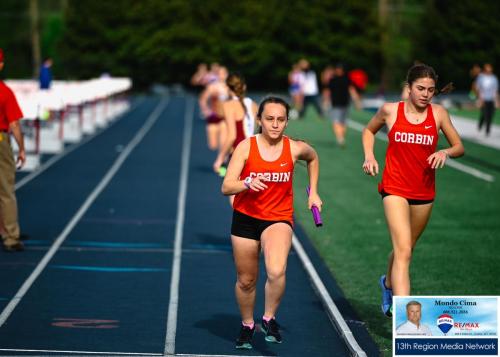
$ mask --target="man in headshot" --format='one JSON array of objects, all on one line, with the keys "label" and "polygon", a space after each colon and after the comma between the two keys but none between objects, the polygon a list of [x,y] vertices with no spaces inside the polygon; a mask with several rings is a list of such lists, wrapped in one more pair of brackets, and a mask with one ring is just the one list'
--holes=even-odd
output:
[{"label": "man in headshot", "polygon": [[420,323],[421,317],[421,304],[417,301],[409,301],[406,306],[407,318],[406,322],[397,327],[396,332],[399,335],[411,335],[432,336],[430,328],[426,325]]}]

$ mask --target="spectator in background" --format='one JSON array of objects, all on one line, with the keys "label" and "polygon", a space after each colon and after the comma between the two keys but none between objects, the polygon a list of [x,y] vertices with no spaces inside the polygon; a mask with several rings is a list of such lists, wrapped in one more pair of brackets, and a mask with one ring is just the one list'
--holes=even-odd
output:
[{"label": "spectator in background", "polygon": [[335,71],[334,67],[328,64],[321,73],[321,102],[323,113],[328,113],[331,107],[330,94],[329,84],[330,80],[334,77]]},{"label": "spectator in background", "polygon": [[[10,252],[15,252],[24,250],[24,246],[20,239],[20,232],[17,214],[17,204],[15,194],[15,178],[16,166],[19,168],[23,166],[26,159],[23,136],[19,123],[19,121],[23,116],[16,99],[11,89],[2,81],[0,81],[0,187],[0,226],[2,230],[3,250]],[[19,150],[17,162],[15,162],[10,140],[10,133],[12,133],[17,143]],[[4,66],[4,57],[2,49],[0,49],[0,72]]]},{"label": "spectator in background", "polygon": [[319,102],[319,97],[318,99],[319,91],[317,77],[315,71],[310,68],[309,62],[305,59],[301,59],[299,62],[299,65],[304,75],[304,79],[303,83],[302,90],[304,97],[303,107],[301,109],[300,113],[299,113],[302,118],[309,104],[313,105],[317,111],[318,115],[322,115],[322,111]]},{"label": "spectator in background", "polygon": [[39,81],[41,90],[47,90],[51,88],[52,74],[51,69],[53,62],[51,58],[46,58],[43,62],[43,63],[40,69]]},{"label": "spectator in background", "polygon": [[331,108],[329,112],[329,116],[332,123],[332,129],[336,138],[337,144],[341,147],[345,146],[346,125],[347,113],[351,98],[353,99],[357,108],[361,107],[359,96],[353,84],[345,73],[344,66],[339,63],[334,66],[334,75],[329,82],[328,85],[330,93],[330,100]]},{"label": "spectator in background", "polygon": [[495,108],[499,105],[498,86],[498,78],[493,73],[493,67],[490,63],[485,63],[483,72],[478,75],[476,83],[478,98],[477,104],[481,111],[478,128],[479,132],[482,128],[483,124],[486,124],[486,136],[489,136],[491,124],[495,112]]},{"label": "spectator in background", "polygon": [[290,119],[297,119],[299,116],[299,112],[301,112],[303,107],[304,96],[302,88],[305,79],[304,74],[301,69],[299,64],[297,63],[292,66],[292,70],[290,71],[288,76],[289,88],[289,93],[292,99],[293,104],[293,108],[290,112]]},{"label": "spectator in background", "polygon": [[478,77],[481,73],[482,70],[479,64],[474,64],[469,73],[471,78],[471,86],[469,94],[469,98],[472,100],[476,100],[478,95],[476,82]]},{"label": "spectator in background", "polygon": [[349,79],[354,86],[359,95],[361,95],[366,89],[368,82],[368,76],[366,72],[364,70],[360,69],[354,69],[349,71],[348,76]]}]

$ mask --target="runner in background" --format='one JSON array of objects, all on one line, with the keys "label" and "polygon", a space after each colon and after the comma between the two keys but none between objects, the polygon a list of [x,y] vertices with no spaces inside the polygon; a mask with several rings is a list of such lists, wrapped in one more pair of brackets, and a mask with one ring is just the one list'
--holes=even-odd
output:
[{"label": "runner in background", "polygon": [[226,124],[225,126],[227,131],[226,138],[213,165],[214,171],[224,178],[226,168],[223,165],[227,158],[241,141],[253,135],[255,130],[255,120],[258,107],[256,103],[246,96],[246,82],[242,75],[235,73],[231,73],[227,78],[226,83],[229,89],[230,99],[223,103],[223,114]]},{"label": "runner in background", "polygon": [[209,72],[208,73],[208,68],[206,64],[204,63],[200,63],[197,67],[197,68],[196,72],[192,75],[190,82],[193,88],[195,89],[196,93],[199,93],[204,89],[208,82],[208,80],[207,76]]},{"label": "runner in background", "polygon": [[226,131],[225,123],[223,115],[223,103],[228,99],[229,93],[225,82],[228,74],[226,67],[218,67],[218,78],[207,85],[205,89],[201,94],[199,100],[199,104],[202,114],[205,118],[206,122],[207,142],[210,150],[219,150],[223,142],[225,141]]},{"label": "runner in background", "polygon": [[302,89],[305,78],[303,73],[298,63],[292,65],[292,69],[288,76],[289,88],[289,93],[292,99],[293,106],[290,112],[290,119],[294,120],[299,118],[299,114],[302,110],[304,103],[304,94]]}]

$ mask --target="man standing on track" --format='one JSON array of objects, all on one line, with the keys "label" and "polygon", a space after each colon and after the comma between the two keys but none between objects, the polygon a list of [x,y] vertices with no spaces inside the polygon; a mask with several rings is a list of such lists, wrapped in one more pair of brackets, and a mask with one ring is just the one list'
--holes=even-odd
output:
[{"label": "man standing on track", "polygon": [[[17,214],[17,204],[15,194],[15,182],[16,164],[20,169],[24,164],[26,159],[23,136],[20,126],[19,121],[23,116],[13,92],[3,81],[0,81],[0,189],[0,228],[3,228],[2,237],[4,250],[10,252],[24,251],[24,246],[20,239],[20,232]],[[17,143],[19,150],[17,161],[15,163],[9,135],[11,132]],[[3,68],[4,62],[3,50],[0,48],[0,72]]]}]

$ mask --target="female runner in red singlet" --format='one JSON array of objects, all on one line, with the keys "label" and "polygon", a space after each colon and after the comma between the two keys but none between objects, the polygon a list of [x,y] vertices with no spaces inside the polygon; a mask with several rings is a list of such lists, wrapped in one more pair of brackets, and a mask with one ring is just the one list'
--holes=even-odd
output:
[{"label": "female runner in red singlet", "polygon": [[[375,176],[380,169],[373,152],[375,135],[383,126],[387,124],[389,142],[386,155],[385,167],[379,189],[383,199],[384,210],[394,250],[389,254],[387,275],[383,275],[379,281],[382,291],[382,310],[386,316],[392,316],[392,295],[410,295],[410,284],[409,269],[413,250],[430,217],[435,195],[435,169],[442,168],[448,157],[461,157],[464,153],[464,148],[445,108],[440,105],[430,103],[436,92],[437,76],[433,68],[423,64],[417,64],[409,69],[407,77],[408,99],[398,103],[385,103],[370,121],[363,132],[362,138],[365,157],[363,169],[367,175]],[[439,129],[443,132],[450,146],[445,149],[436,151]],[[450,83],[440,93],[449,91],[452,87]]]},{"label": "female runner in red singlet", "polygon": [[253,316],[258,273],[259,253],[263,252],[267,276],[265,288],[265,308],[261,326],[267,342],[282,343],[282,341],[275,315],[284,292],[287,260],[292,241],[293,209],[293,191],[292,184],[294,163],[298,160],[305,160],[308,168],[311,191],[308,204],[310,209],[313,205],[321,209],[322,202],[317,193],[317,187],[319,172],[319,161],[315,150],[305,142],[293,140],[283,134],[288,123],[289,105],[280,97],[267,97],[260,104],[257,115],[257,121],[261,128],[261,133],[244,140],[237,146],[230,161],[222,187],[222,193],[226,195],[235,195],[231,236],[234,260],[237,272],[235,291],[242,319],[240,334],[236,342],[236,348],[252,348],[251,341],[255,328]]},{"label": "female runner in red singlet", "polygon": [[219,173],[222,165],[226,159],[228,154],[232,152],[240,142],[249,137],[254,135],[255,119],[257,112],[257,104],[249,98],[245,97],[246,91],[246,84],[244,79],[239,73],[231,73],[228,77],[226,81],[228,87],[231,99],[223,103],[223,115],[226,122],[226,128],[227,132],[225,141],[220,148],[219,153],[212,167],[216,173]]}]

